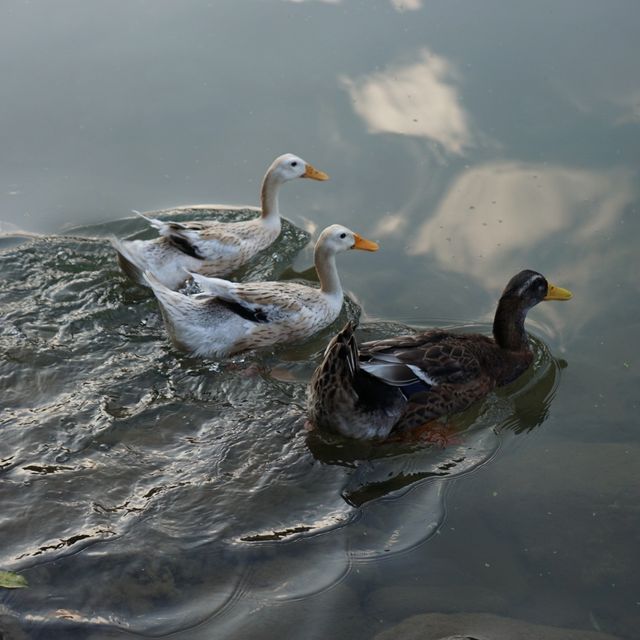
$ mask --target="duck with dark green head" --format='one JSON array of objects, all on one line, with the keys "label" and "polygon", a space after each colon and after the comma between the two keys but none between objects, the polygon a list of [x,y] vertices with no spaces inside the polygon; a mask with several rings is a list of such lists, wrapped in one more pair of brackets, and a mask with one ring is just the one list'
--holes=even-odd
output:
[{"label": "duck with dark green head", "polygon": [[493,338],[479,334],[464,334],[438,330],[364,343],[358,349],[354,336],[355,325],[350,321],[329,343],[321,363],[313,374],[308,393],[308,413],[311,424],[315,427],[359,439],[385,439],[392,433],[409,431],[437,418],[462,411],[497,387],[506,385],[518,378],[531,364],[533,356],[524,326],[526,315],[531,308],[545,300],[568,300],[573,296],[569,291],[551,284],[540,273],[524,269],[509,281],[499,301],[493,324]]}]

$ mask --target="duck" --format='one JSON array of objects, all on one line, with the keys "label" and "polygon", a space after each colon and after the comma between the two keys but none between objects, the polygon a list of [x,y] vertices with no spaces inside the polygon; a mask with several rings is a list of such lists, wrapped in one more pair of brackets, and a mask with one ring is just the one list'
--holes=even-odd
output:
[{"label": "duck", "polygon": [[136,213],[142,217],[159,232],[160,237],[152,240],[122,240],[111,237],[111,242],[116,251],[120,267],[131,280],[142,285],[148,284],[143,275],[145,271],[152,273],[157,280],[172,290],[180,289],[189,277],[188,272],[195,272],[215,276],[224,276],[236,270],[276,240],[282,230],[278,199],[280,187],[286,182],[298,178],[308,178],[319,181],[329,180],[329,176],[294,154],[288,153],[276,158],[269,167],[262,181],[261,194],[261,215],[248,221],[232,222],[206,221],[166,221]]},{"label": "duck", "polygon": [[528,311],[543,300],[569,300],[572,296],[571,291],[549,283],[543,275],[533,270],[523,270],[510,279],[499,300],[493,323],[493,337],[480,334],[465,334],[436,329],[419,333],[366,342],[358,347],[354,334],[356,323],[348,322],[329,343],[308,387],[307,404],[309,427],[360,440],[381,440],[418,429],[439,418],[462,411],[491,392],[516,380],[532,364],[533,356],[524,325]]},{"label": "duck", "polygon": [[238,283],[218,278],[211,278],[195,272],[189,274],[199,286],[201,293],[189,295],[171,290],[149,271],[144,272],[144,277],[157,299],[171,341],[177,349],[198,357],[221,357],[256,348],[303,340],[332,323],[340,313],[343,302],[343,291],[336,265],[336,254],[352,249],[378,251],[378,244],[363,237],[342,225],[334,224],[323,230],[314,246],[314,263],[320,283],[319,288],[298,283],[277,281]]}]

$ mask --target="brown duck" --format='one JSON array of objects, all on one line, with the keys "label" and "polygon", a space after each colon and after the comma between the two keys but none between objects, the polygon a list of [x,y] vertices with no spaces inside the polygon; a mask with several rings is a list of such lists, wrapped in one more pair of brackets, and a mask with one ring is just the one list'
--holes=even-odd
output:
[{"label": "brown duck", "polygon": [[414,429],[436,418],[461,411],[485,396],[494,388],[508,384],[520,376],[530,365],[533,358],[524,325],[527,312],[542,300],[569,300],[573,295],[567,290],[550,284],[541,274],[531,270],[523,270],[510,280],[499,301],[493,324],[493,338],[478,334],[462,334],[438,330],[364,343],[358,348],[353,334],[355,327],[350,321],[329,343],[321,363],[313,374],[308,393],[308,413],[312,426],[359,439],[384,439],[392,433]]}]

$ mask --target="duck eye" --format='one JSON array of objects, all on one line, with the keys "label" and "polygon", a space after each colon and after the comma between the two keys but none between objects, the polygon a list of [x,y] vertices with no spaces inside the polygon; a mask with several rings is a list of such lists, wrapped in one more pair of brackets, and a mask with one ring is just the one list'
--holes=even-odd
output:
[{"label": "duck eye", "polygon": [[292,167],[296,167],[298,164],[298,162],[296,161],[292,161],[291,164]]},{"label": "duck eye", "polygon": [[346,232],[345,234],[344,232],[340,234],[340,238],[342,239],[346,238]]}]

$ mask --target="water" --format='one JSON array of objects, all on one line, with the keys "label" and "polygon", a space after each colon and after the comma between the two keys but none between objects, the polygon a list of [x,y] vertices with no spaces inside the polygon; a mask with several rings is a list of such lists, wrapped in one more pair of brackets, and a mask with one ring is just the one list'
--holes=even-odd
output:
[{"label": "water", "polygon": [[[430,614],[495,614],[439,635],[497,633],[502,619],[565,629],[565,635],[600,631],[621,638],[637,638],[638,605],[638,347],[638,158],[640,119],[637,64],[640,9],[630,3],[443,4],[418,1],[113,2],[104,7],[68,0],[53,7],[42,1],[5,3],[0,28],[3,150],[0,156],[0,354],[0,569],[18,571],[30,581],[28,590],[0,591],[0,629],[17,637],[93,639],[168,635],[178,638],[370,638],[403,624],[426,630]],[[291,150],[332,176],[327,184],[298,181],[282,188],[281,209],[290,222],[279,242],[238,274],[242,278],[292,278],[310,265],[309,234],[336,221],[382,243],[379,253],[340,255],[340,273],[351,296],[338,323],[306,343],[217,362],[189,359],[169,347],[152,297],[119,274],[107,235],[151,235],[130,209],[153,210],[195,203],[257,204],[260,180],[273,156]],[[345,318],[361,316],[360,339],[398,334],[429,325],[488,331],[498,291],[520,268],[535,268],[575,293],[572,302],[541,304],[529,316],[537,360],[524,377],[453,420],[456,437],[446,449],[423,444],[351,445],[306,432],[303,408],[306,383],[330,336]],[[215,207],[215,214],[232,220],[251,213]]]}]

